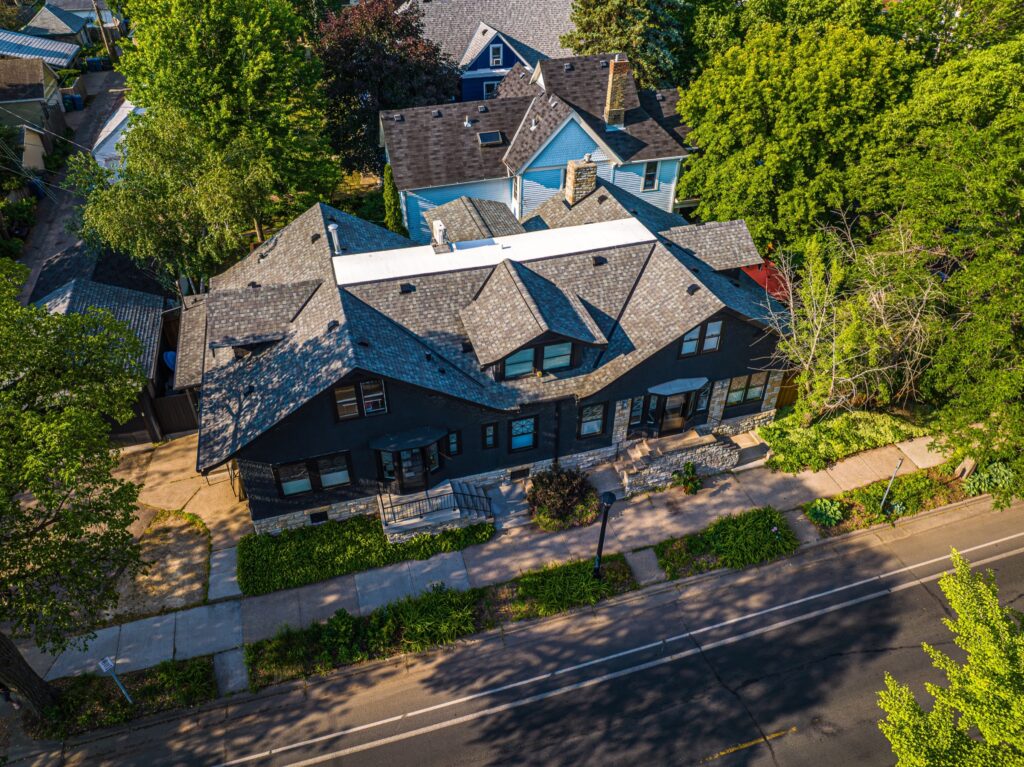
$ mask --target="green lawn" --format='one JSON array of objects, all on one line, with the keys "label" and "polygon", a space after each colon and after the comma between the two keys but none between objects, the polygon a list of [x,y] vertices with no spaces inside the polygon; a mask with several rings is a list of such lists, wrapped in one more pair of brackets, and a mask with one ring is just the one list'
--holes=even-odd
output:
[{"label": "green lawn", "polygon": [[413,559],[426,559],[436,554],[461,550],[467,546],[487,542],[494,535],[494,527],[490,522],[444,531],[435,535],[424,534],[402,543],[388,543],[380,522],[376,517],[362,515],[340,522],[330,521],[320,525],[284,531],[278,535],[249,534],[240,541],[238,548],[238,581],[243,594],[254,595],[301,586],[339,576]]}]

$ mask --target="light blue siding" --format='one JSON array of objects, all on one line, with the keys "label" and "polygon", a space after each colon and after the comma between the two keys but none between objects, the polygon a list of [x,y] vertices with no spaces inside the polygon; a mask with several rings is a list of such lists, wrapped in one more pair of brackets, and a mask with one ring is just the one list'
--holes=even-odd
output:
[{"label": "light blue siding", "polygon": [[666,211],[671,211],[674,196],[673,181],[678,165],[678,159],[660,160],[657,187],[653,190],[642,192],[645,162],[624,165],[615,169],[613,183],[623,189]]},{"label": "light blue siding", "polygon": [[524,217],[530,214],[534,209],[554,195],[559,193],[562,187],[563,168],[553,168],[548,170],[531,171],[523,174],[522,189],[523,198],[522,207],[522,213]]},{"label": "light blue siding", "polygon": [[423,214],[431,209],[464,196],[501,202],[512,208],[512,178],[502,178],[449,186],[410,190],[404,194],[405,202],[406,225],[410,232],[410,238],[417,242],[426,243],[430,241],[431,234]]},{"label": "light blue siding", "polygon": [[592,138],[575,120],[570,120],[551,140],[531,163],[529,167],[534,168],[541,168],[555,166],[565,166],[569,160],[582,159],[584,155],[590,153],[595,162],[601,162],[609,159]]}]

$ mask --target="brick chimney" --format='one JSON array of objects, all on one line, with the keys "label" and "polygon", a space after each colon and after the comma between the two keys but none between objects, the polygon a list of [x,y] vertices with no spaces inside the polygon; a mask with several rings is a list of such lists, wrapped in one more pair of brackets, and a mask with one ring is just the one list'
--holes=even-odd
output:
[{"label": "brick chimney", "polygon": [[589,156],[581,160],[571,160],[567,163],[564,195],[567,203],[571,207],[594,191],[597,185],[597,165],[590,160]]},{"label": "brick chimney", "polygon": [[609,61],[608,72],[608,80],[604,118],[606,125],[620,126],[624,124],[626,96],[628,81],[631,75],[629,62],[623,54],[616,54],[613,60]]}]

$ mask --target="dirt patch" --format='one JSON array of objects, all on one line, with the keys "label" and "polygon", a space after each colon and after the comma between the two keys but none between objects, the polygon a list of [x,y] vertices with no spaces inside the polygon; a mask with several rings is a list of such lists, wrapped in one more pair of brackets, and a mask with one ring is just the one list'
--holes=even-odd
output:
[{"label": "dirt patch", "polygon": [[112,474],[115,478],[129,481],[140,486],[142,485],[155,451],[150,449],[122,453],[117,467]]},{"label": "dirt patch", "polygon": [[177,512],[161,512],[154,519],[140,539],[141,559],[148,564],[146,571],[132,579],[124,577],[119,585],[120,597],[118,607],[109,617],[143,617],[200,604],[205,601],[209,571],[210,534],[203,523],[194,516]]}]

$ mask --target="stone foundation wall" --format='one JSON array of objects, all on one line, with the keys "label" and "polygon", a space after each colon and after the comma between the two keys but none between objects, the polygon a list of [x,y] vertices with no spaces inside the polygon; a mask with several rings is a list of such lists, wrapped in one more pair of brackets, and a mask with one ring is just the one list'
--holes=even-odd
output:
[{"label": "stone foundation wall", "polygon": [[714,426],[706,425],[698,428],[698,432],[702,434],[710,433],[723,436],[732,436],[753,430],[760,426],[770,423],[775,419],[776,411],[774,409],[723,420]]},{"label": "stone foundation wall", "polygon": [[328,506],[313,508],[260,520],[254,520],[254,526],[257,533],[266,533],[275,534],[283,530],[307,526],[311,524],[309,520],[310,515],[326,511],[329,520],[340,521],[359,515],[378,515],[378,505],[376,495],[367,497],[333,504]]},{"label": "stone foundation wall", "polygon": [[671,484],[673,472],[682,470],[685,464],[689,462],[693,463],[699,475],[706,476],[731,470],[738,462],[739,448],[730,442],[719,440],[647,459],[645,467],[634,473],[626,475],[624,489],[627,497]]}]

